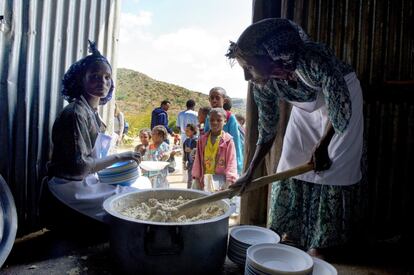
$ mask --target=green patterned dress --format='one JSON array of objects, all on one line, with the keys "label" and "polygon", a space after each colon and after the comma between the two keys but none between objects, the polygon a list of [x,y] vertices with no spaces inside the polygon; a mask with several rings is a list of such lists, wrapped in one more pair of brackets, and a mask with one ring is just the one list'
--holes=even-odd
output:
[{"label": "green patterned dress", "polygon": [[[272,185],[271,202],[268,218],[268,226],[281,235],[286,233],[288,238],[304,249],[317,248],[325,248],[345,244],[350,240],[357,224],[360,220],[362,211],[361,196],[364,186],[361,182],[365,181],[365,174],[361,165],[361,173],[357,171],[358,175],[351,177],[357,180],[348,184],[335,185],[322,180],[310,182],[295,178],[277,182]],[[276,80],[271,80],[263,87],[255,85],[253,89],[253,95],[259,111],[259,121],[258,125],[259,135],[258,144],[264,143],[275,137],[279,117],[278,104],[279,100],[285,100],[291,102],[314,102],[318,96],[318,92],[322,95],[326,116],[332,124],[337,135],[345,134],[350,125],[352,108],[356,106],[362,110],[362,100],[357,105],[353,104],[345,76],[353,75],[353,81],[357,80],[351,68],[339,60],[323,45],[311,42],[306,44],[306,51],[301,52],[298,56],[296,74],[300,74],[303,78],[298,78],[295,86],[286,81]],[[354,162],[360,162],[362,157],[358,157]],[[360,152],[358,156],[364,155]]]}]

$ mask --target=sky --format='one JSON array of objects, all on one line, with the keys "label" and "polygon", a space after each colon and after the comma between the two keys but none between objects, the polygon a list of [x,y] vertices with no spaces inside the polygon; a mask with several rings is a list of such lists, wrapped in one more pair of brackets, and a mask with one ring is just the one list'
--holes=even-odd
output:
[{"label": "sky", "polygon": [[229,40],[236,41],[242,32],[251,23],[252,5],[252,0],[121,0],[121,11],[118,59],[118,68],[126,68],[136,70],[158,80],[175,84],[189,89],[207,94],[212,87],[219,86],[223,87],[231,97],[246,98],[247,83],[244,79],[243,72],[237,63],[232,66],[225,56],[229,44]]}]

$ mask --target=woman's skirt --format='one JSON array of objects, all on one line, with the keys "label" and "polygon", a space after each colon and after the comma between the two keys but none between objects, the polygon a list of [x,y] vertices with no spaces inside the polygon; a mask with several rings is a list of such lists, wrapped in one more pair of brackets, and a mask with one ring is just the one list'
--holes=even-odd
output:
[{"label": "woman's skirt", "polygon": [[356,226],[360,224],[365,208],[363,204],[362,197],[364,185],[363,181],[365,177],[360,182],[354,185],[344,186],[323,185],[303,181],[296,179],[289,179],[277,182],[272,184],[271,204],[268,219],[268,226],[280,235],[287,234],[288,239],[304,249],[317,248],[325,248],[347,244],[354,237],[354,233],[358,232]]}]

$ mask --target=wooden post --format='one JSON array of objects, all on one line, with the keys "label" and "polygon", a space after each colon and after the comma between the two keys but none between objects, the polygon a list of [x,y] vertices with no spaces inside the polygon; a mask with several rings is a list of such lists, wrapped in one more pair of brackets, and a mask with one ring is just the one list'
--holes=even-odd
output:
[{"label": "wooden post", "polygon": [[[252,224],[264,226],[267,222],[268,202],[268,189],[270,186],[244,194],[241,199],[241,205],[240,224]],[[246,112],[246,130],[245,149],[245,159],[244,168],[248,166],[255,152],[258,135],[257,125],[258,117],[257,107],[254,101],[252,91],[251,85],[249,85],[248,90]],[[258,168],[255,174],[255,178],[276,172],[277,164],[279,160],[281,151],[285,124],[290,114],[286,112],[289,110],[288,104],[282,103],[280,110],[280,118],[279,129],[283,128],[283,130],[278,131],[278,135],[270,153]],[[281,0],[253,0],[253,14],[252,21],[255,22],[265,18],[277,17],[281,17]]]}]

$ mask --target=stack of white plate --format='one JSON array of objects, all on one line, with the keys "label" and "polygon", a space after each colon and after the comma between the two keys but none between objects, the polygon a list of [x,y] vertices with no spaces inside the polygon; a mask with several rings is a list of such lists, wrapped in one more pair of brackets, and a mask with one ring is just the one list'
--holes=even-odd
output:
[{"label": "stack of white plate", "polygon": [[325,261],[315,257],[313,257],[314,266],[313,267],[313,271],[312,275],[336,275],[338,274],[337,271],[334,266]]},{"label": "stack of white plate", "polygon": [[297,248],[282,244],[257,244],[248,248],[245,266],[245,274],[250,275],[261,275],[265,274],[278,275],[286,275],[290,274],[301,275],[307,275],[312,274],[313,265],[314,265],[312,258],[305,252]]},{"label": "stack of white plate", "polygon": [[261,227],[255,226],[243,225],[245,226],[237,226],[232,229],[230,233],[229,243],[227,255],[230,260],[239,265],[244,266],[246,259],[246,252],[249,247],[256,244],[262,244],[267,243],[274,244],[279,243],[280,239],[279,235],[269,229]]},{"label": "stack of white plate", "polygon": [[97,172],[99,179],[102,183],[105,183],[113,185],[117,185],[128,186],[134,183],[139,176],[138,165],[136,161],[130,160],[131,161],[119,162],[114,164],[98,172]]}]

